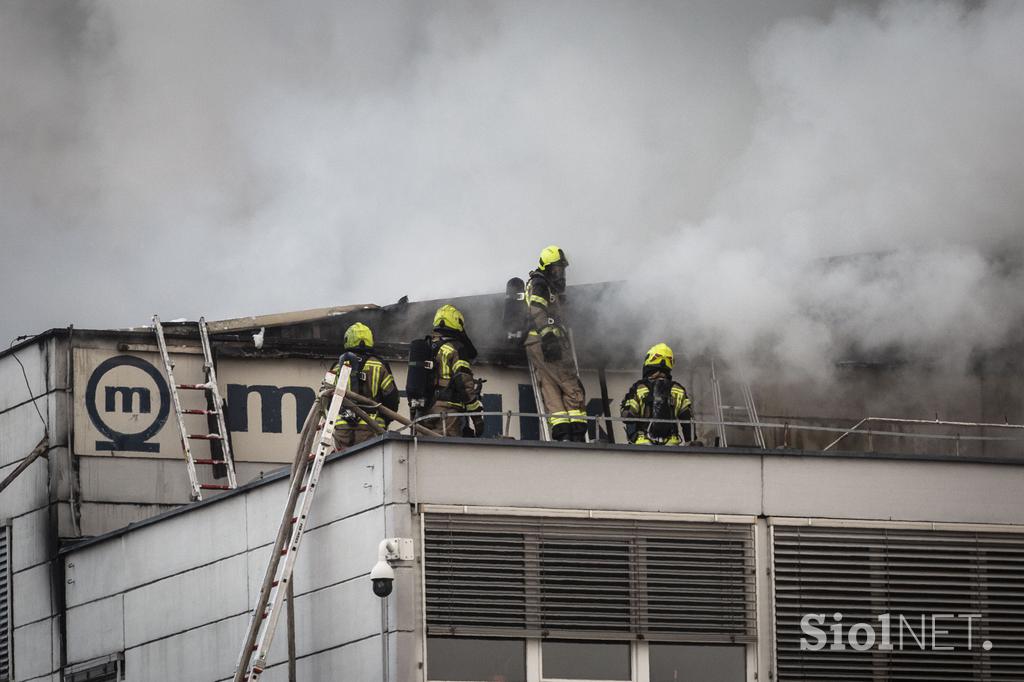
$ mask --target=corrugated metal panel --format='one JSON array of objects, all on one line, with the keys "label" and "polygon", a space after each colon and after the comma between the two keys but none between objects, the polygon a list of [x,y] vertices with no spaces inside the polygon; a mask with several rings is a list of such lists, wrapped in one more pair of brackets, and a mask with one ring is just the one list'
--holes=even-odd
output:
[{"label": "corrugated metal panel", "polygon": [[13,679],[13,609],[11,589],[12,581],[11,544],[11,526],[3,523],[0,527],[0,682],[6,682]]},{"label": "corrugated metal panel", "polygon": [[755,641],[754,555],[751,525],[592,519],[541,518],[429,514],[425,516],[425,571],[428,633],[449,635],[623,639],[643,638],[660,641],[745,642]]},{"label": "corrugated metal panel", "polygon": [[[778,672],[780,680],[898,680],[903,681],[1024,680],[1024,534],[888,529],[773,527]],[[878,644],[863,652],[849,646],[849,627],[855,623],[869,623],[881,639],[881,614],[890,614],[892,651],[879,650]],[[807,613],[826,614],[826,621],[818,627],[829,634],[828,646],[819,651],[800,650],[801,636],[810,644],[816,641],[801,631],[801,619]],[[969,649],[967,618],[940,618],[937,646],[954,646],[950,652],[933,649],[931,616],[935,614],[983,614],[971,624],[971,640]],[[830,650],[836,612],[840,613],[845,650]],[[925,629],[924,650],[904,627],[903,650],[899,650],[900,615],[920,638]],[[989,652],[981,645],[987,640],[993,644]]]}]

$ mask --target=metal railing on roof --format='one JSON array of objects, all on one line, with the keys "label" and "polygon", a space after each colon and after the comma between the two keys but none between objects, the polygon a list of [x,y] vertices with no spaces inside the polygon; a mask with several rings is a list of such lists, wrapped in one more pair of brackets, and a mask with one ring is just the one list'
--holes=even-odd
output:
[{"label": "metal railing on roof", "polygon": [[[839,434],[822,451],[829,451],[850,435],[876,436],[900,439],[953,443],[958,456],[961,443],[977,443],[988,442],[999,443],[1024,442],[1024,433],[1013,436],[1000,436],[965,434],[910,433],[897,431],[862,429],[863,425],[870,422],[951,427],[966,429],[997,429],[1024,430],[1024,425],[1020,424],[868,417],[851,427],[835,427],[784,422],[713,419],[672,420],[588,415],[584,419],[600,428],[600,421],[608,424],[622,422],[665,423],[678,425],[691,424],[691,434],[698,434],[697,427],[726,427],[750,430],[756,445],[750,446],[760,449],[770,449],[763,437],[757,437],[759,431],[805,432],[815,434]],[[423,415],[398,428],[398,432],[413,431],[413,425],[430,420],[440,420],[443,436],[457,436],[462,434],[448,434],[445,430],[445,417],[503,417],[502,428],[498,438],[511,438],[512,418],[547,419],[552,414],[507,410],[503,411],[463,412],[447,412]],[[699,438],[681,444],[681,446],[698,444]]]}]

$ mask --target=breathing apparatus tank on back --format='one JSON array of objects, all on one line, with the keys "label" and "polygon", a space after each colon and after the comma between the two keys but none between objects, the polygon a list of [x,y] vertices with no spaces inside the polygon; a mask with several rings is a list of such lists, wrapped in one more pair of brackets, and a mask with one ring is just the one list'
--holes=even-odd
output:
[{"label": "breathing apparatus tank on back", "polygon": [[529,312],[525,302],[525,283],[520,277],[514,277],[507,282],[506,289],[503,319],[503,324],[507,340],[511,343],[520,343],[524,340],[529,322]]},{"label": "breathing apparatus tank on back", "polygon": [[434,377],[433,348],[429,337],[414,339],[410,344],[407,372],[406,387],[406,393],[410,408],[411,415],[414,419],[428,410],[433,402],[434,390]]}]

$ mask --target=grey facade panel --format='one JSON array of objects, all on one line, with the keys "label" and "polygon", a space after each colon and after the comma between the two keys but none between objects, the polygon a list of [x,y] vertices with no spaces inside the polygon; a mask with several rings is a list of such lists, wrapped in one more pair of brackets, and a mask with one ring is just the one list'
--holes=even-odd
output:
[{"label": "grey facade panel", "polygon": [[[0,412],[8,410],[13,406],[24,402],[33,395],[37,396],[45,394],[48,390],[46,369],[49,339],[41,339],[36,342],[22,347],[0,358]],[[36,413],[29,403],[29,410]],[[44,410],[44,405],[40,403],[40,410]],[[28,379],[26,385],[26,374]]]},{"label": "grey facade panel", "polygon": [[[79,472],[84,502],[105,502],[147,504],[181,505],[189,501],[189,485],[185,470],[184,459],[145,459],[144,458],[118,457],[78,457]],[[106,525],[100,520],[98,525]]]},{"label": "grey facade panel", "polygon": [[[82,502],[81,507],[81,533],[86,536],[96,536],[113,531],[155,516],[161,513],[175,508],[180,505],[165,505],[122,503]],[[62,515],[66,514],[68,505],[62,503]],[[62,528],[67,528],[67,522],[62,518]]]},{"label": "grey facade panel", "polygon": [[450,447],[440,443],[421,443],[416,451],[416,501],[425,503],[494,506],[600,509],[657,512],[759,514],[761,507],[761,463],[759,457],[701,452],[624,449],[592,450],[522,446],[494,447],[487,444]]},{"label": "grey facade panel", "polygon": [[15,673],[17,681],[28,680],[38,677],[47,676],[59,670],[59,625],[55,617],[35,622],[31,624],[19,627],[14,630]]},{"label": "grey facade panel", "polygon": [[1010,465],[861,458],[779,457],[764,455],[764,515],[972,523],[1024,523],[1024,505],[1020,501],[1024,488],[1024,465]]},{"label": "grey facade panel", "polygon": [[68,662],[71,666],[124,650],[125,629],[124,622],[124,595],[118,594],[113,596],[68,609],[66,616],[68,620],[68,631],[77,633],[74,638],[69,638],[67,645]]},{"label": "grey facade panel", "polygon": [[13,574],[12,586],[13,596],[13,624],[17,627],[41,620],[51,616],[54,612],[51,600],[51,565],[46,563]]},{"label": "grey facade panel", "polygon": [[[45,432],[44,425],[31,403],[16,408],[10,411],[0,414],[0,466],[6,467],[18,463],[30,453],[43,437]],[[40,410],[45,417],[46,399],[38,400]]]},{"label": "grey facade panel", "polygon": [[[48,464],[46,458],[40,457],[21,473],[0,495],[0,518],[13,518],[46,507],[49,501],[48,492]],[[0,477],[5,477],[12,472],[17,464],[12,464],[0,470]]]}]

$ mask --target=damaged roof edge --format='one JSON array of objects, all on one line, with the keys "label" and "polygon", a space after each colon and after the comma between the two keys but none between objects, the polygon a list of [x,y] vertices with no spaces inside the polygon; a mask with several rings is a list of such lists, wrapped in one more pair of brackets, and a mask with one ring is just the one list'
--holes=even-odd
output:
[{"label": "damaged roof edge", "polygon": [[212,333],[218,333],[272,327],[286,326],[292,324],[315,321],[359,311],[378,310],[380,306],[373,304],[358,304],[354,305],[326,307],[272,314],[229,319],[207,322],[208,330]]}]

